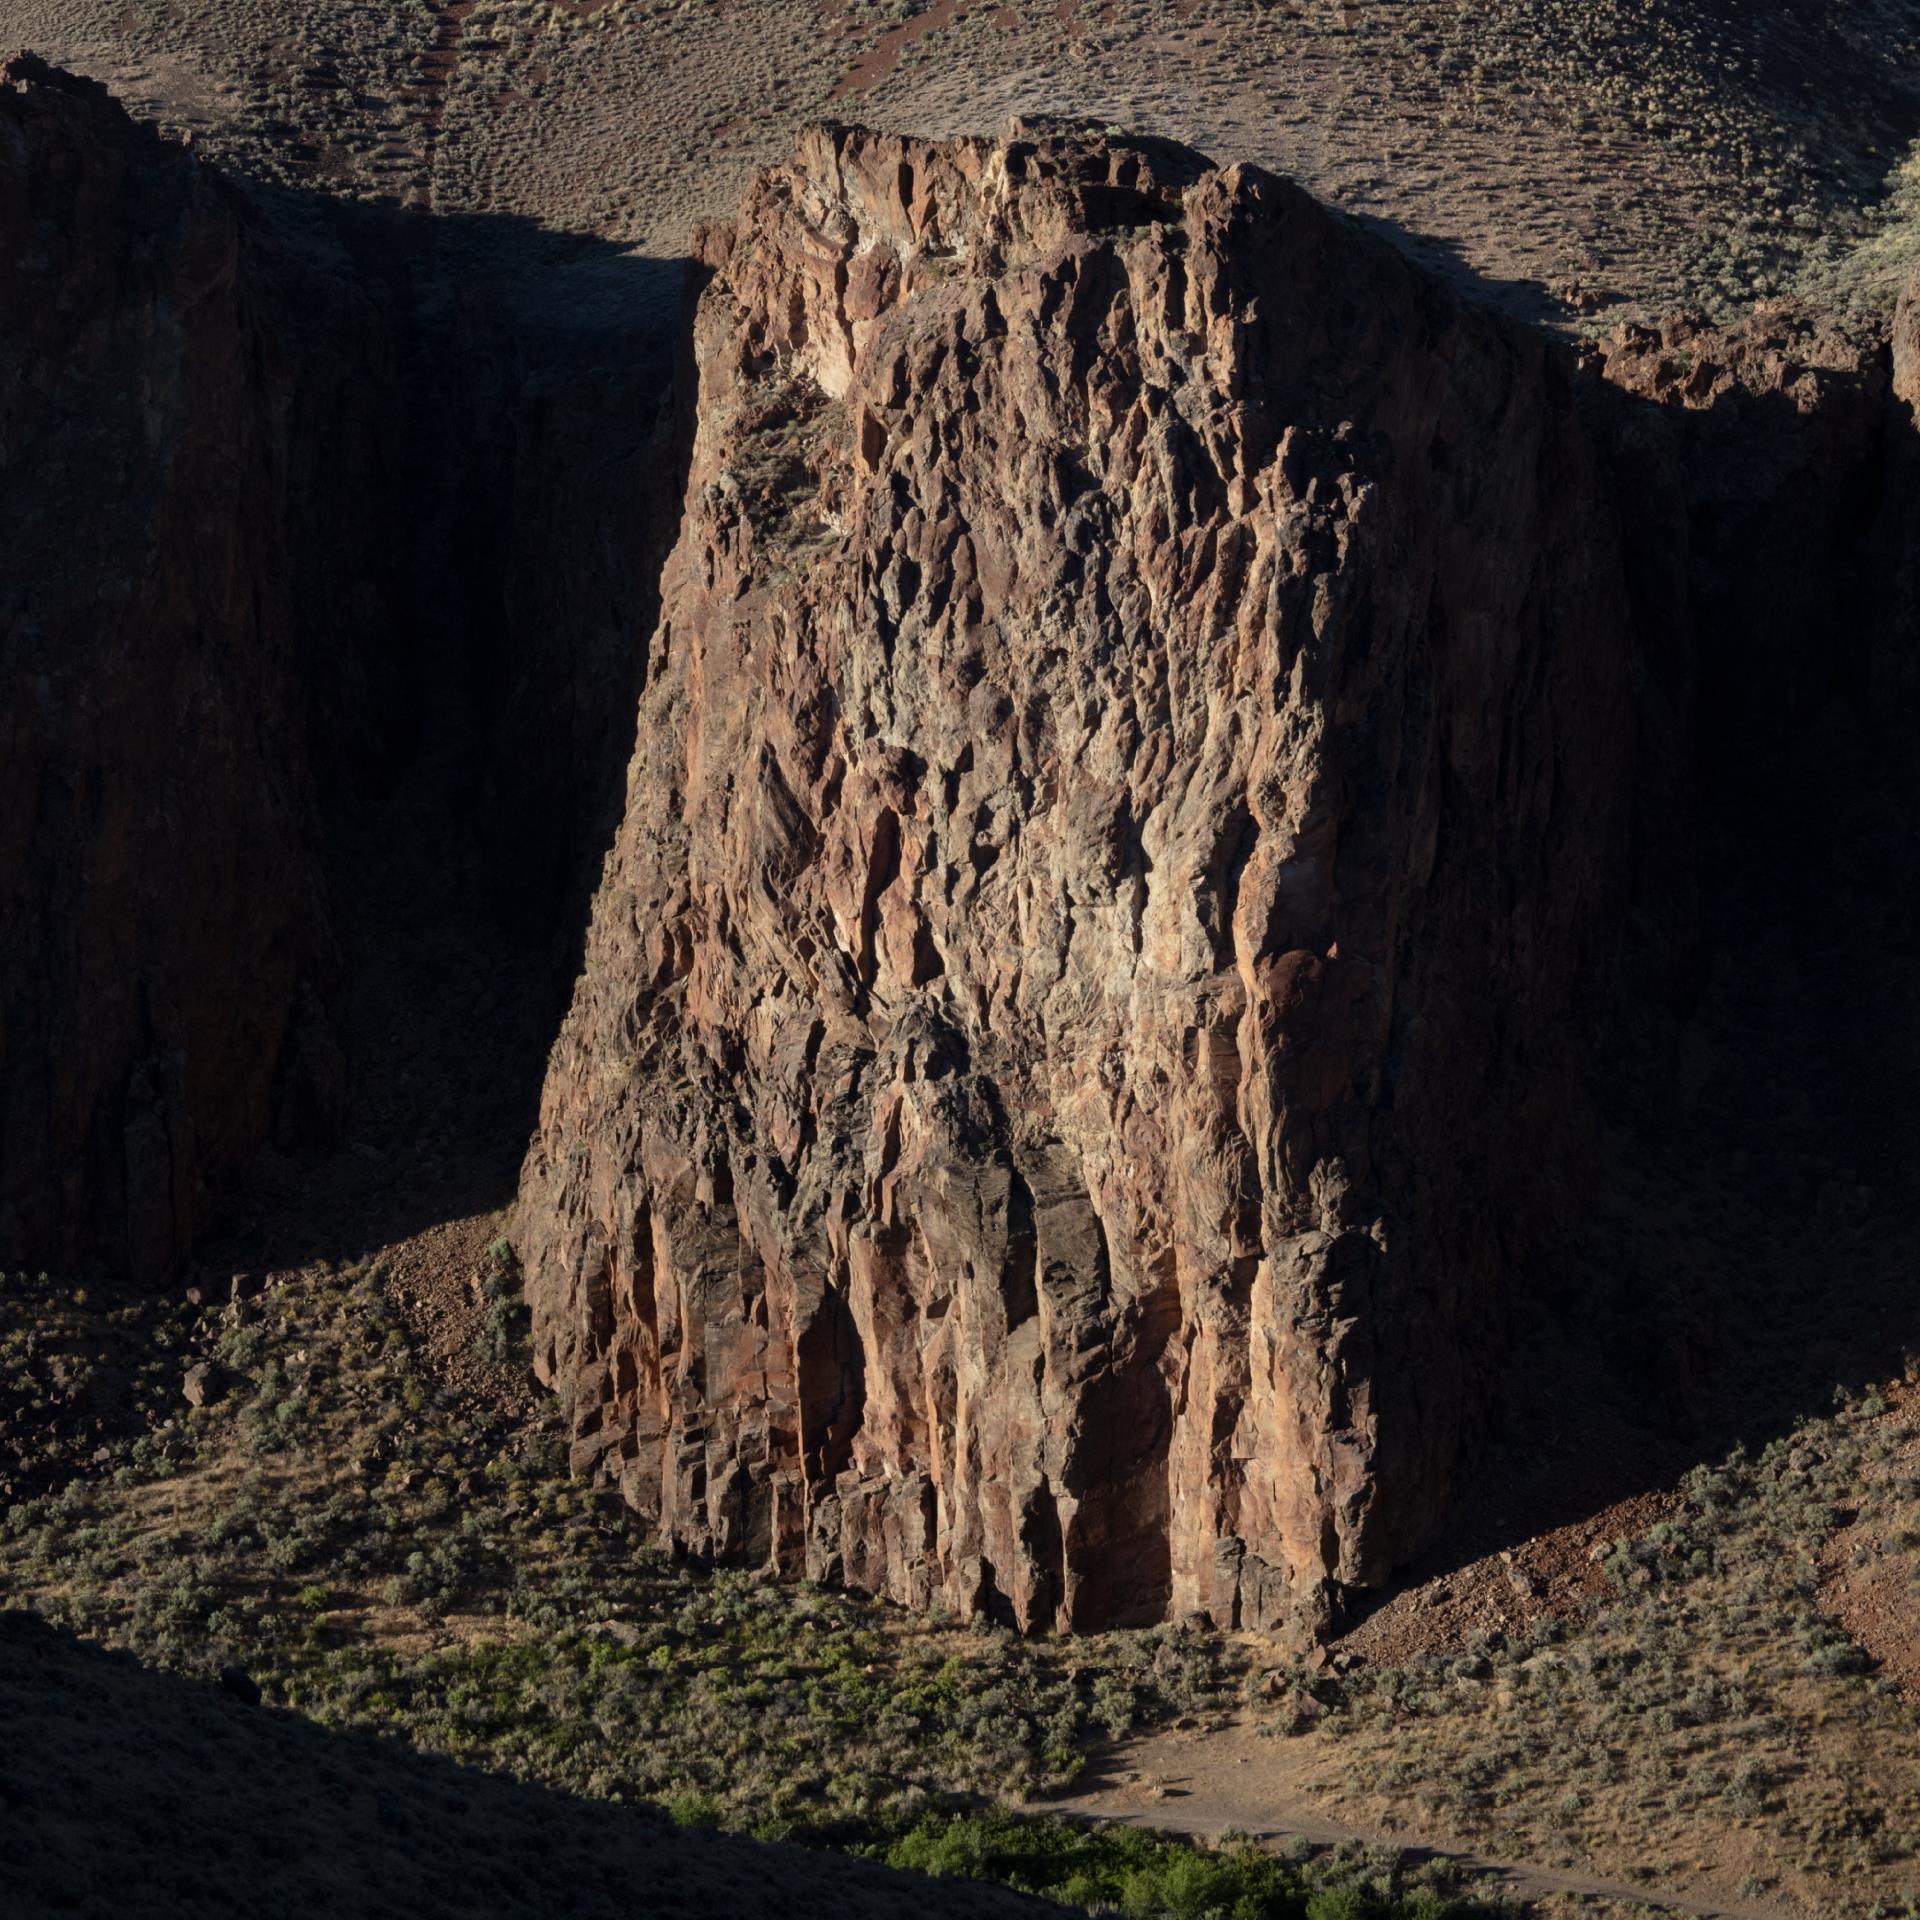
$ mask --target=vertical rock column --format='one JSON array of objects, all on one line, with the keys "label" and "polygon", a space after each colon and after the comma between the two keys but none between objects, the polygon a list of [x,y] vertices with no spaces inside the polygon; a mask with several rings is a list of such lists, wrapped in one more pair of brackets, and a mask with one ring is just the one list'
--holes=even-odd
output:
[{"label": "vertical rock column", "polygon": [[702,237],[707,283],[694,324],[697,423],[686,515],[664,582],[622,827],[595,904],[584,972],[553,1058],[516,1215],[542,1375],[571,1403],[577,1468],[604,1472],[681,1547],[1040,1626],[1089,1627],[1202,1611],[1223,1624],[1322,1623],[1343,1586],[1376,1582],[1434,1531],[1492,1396],[1503,1310],[1578,1124],[1566,1037],[1604,969],[1630,874],[1633,640],[1604,482],[1560,351],[1471,308],[1285,182],[1169,148],[1017,125],[1005,139],[935,145],[825,128],[751,184],[737,220]]}]

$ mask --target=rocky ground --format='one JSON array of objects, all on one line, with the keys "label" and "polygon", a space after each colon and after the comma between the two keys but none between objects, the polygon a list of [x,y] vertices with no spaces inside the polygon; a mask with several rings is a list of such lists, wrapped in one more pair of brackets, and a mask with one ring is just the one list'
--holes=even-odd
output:
[{"label": "rocky ground", "polygon": [[784,155],[796,126],[828,115],[934,136],[988,130],[1014,113],[1068,112],[1188,141],[1222,161],[1254,159],[1403,238],[1425,258],[1520,310],[1568,324],[1695,299],[1724,311],[1798,282],[1873,292],[1908,246],[1909,145],[1920,126],[1920,9],[1909,0],[1734,6],[1703,0],[1507,0],[1466,8],[1445,0],[935,0],[563,0],[302,0],[269,9],[256,0],[6,0],[0,34],[111,82],[124,98],[255,176],[475,217],[477,237],[526,221],[604,237],[643,256],[678,258],[694,221],[731,210],[749,167]]}]

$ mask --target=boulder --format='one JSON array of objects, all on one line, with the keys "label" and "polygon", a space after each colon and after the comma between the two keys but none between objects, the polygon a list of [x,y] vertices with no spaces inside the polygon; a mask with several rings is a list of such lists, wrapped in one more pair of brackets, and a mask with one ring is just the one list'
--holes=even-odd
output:
[{"label": "boulder", "polygon": [[224,1396],[226,1382],[221,1371],[213,1362],[201,1361],[189,1367],[184,1377],[182,1391],[187,1403],[192,1407],[201,1408],[214,1404]]}]

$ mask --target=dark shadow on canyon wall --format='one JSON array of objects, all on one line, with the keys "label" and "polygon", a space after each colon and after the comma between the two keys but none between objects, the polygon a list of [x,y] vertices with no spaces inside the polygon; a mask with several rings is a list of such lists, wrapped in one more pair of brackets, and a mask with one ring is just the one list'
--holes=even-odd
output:
[{"label": "dark shadow on canyon wall", "polygon": [[[684,457],[676,448],[669,402],[686,266],[511,216],[448,216],[347,202],[240,182],[286,262],[301,259],[303,236],[313,236],[312,271],[347,271],[378,307],[394,352],[387,450],[395,497],[366,505],[397,524],[408,575],[395,628],[367,634],[354,688],[364,702],[317,713],[313,749],[330,831],[354,833],[453,738],[454,759],[431,770],[453,781],[462,839],[437,851],[513,939],[538,940],[575,925],[616,819],[656,597],[658,563],[674,535]],[[305,288],[296,268],[275,291],[274,321],[297,340]]]},{"label": "dark shadow on canyon wall", "polygon": [[1359,228],[1387,242],[1397,251],[1459,292],[1467,300],[1530,326],[1554,326],[1565,319],[1565,310],[1541,279],[1503,279],[1486,273],[1472,264],[1458,242],[1447,237],[1420,232],[1389,216],[1361,212],[1348,215]]},{"label": "dark shadow on canyon wall", "polygon": [[0,1847],[0,1907],[17,1920],[56,1914],[90,1917],[280,1914],[363,1920],[574,1915],[580,1920],[691,1911],[730,1916],[888,1916],[911,1910],[946,1916],[1042,1916],[1062,1909],[986,1886],[928,1879],[845,1857],[676,1826],[655,1808],[584,1800],[230,1697],[214,1685],[144,1667],[19,1613],[0,1614],[0,1803],[7,1815]]},{"label": "dark shadow on canyon wall", "polygon": [[[1593,1034],[1593,1159],[1554,1190],[1512,1297],[1515,1316],[1489,1459],[1443,1544],[1407,1572],[1424,1580],[1657,1488],[1739,1444],[1754,1450],[1899,1368],[1920,1343],[1920,930],[1913,880],[1920,851],[1920,771],[1912,751],[1920,674],[1920,440],[1909,413],[1867,380],[1817,412],[1802,411],[1786,394],[1724,395],[1701,411],[1618,399],[1622,508],[1646,597],[1678,567],[1694,631],[1672,636],[1671,675],[1691,678],[1680,811],[1650,805],[1628,945],[1649,963]],[[1657,960],[1677,919],[1695,927],[1668,979]],[[1682,497],[1652,480],[1654,452],[1666,456]]]},{"label": "dark shadow on canyon wall", "polygon": [[[394,346],[399,409],[384,423],[399,484],[382,510],[404,531],[403,619],[372,633],[344,688],[338,663],[314,662],[314,759],[342,968],[327,1007],[346,1073],[345,1124],[335,1139],[264,1154],[227,1192],[215,1232],[195,1253],[213,1266],[271,1267],[356,1254],[447,1218],[505,1206],[535,1114],[547,1052],[577,971],[592,893],[619,817],[662,560],[676,533],[686,447],[670,402],[686,266],[507,216],[442,216],[239,182],[279,249],[319,272],[348,270],[377,303]],[[297,273],[279,291],[275,321],[297,336],[303,292]]]},{"label": "dark shadow on canyon wall", "polygon": [[0,457],[0,707],[19,729],[0,780],[0,1263],[161,1283],[223,1217],[260,1145],[293,1160],[351,1141],[356,1181],[322,1163],[355,1219],[325,1204],[270,1249],[289,1259],[444,1216],[434,1153],[496,1206],[506,1195],[605,844],[617,813],[663,550],[680,490],[667,393],[682,267],[516,218],[434,218],[232,179],[125,115],[101,86],[22,53],[0,70]]}]

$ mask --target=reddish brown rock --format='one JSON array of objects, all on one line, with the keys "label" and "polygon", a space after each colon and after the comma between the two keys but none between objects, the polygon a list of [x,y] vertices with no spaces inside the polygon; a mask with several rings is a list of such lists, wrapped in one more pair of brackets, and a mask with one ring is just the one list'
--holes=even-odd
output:
[{"label": "reddish brown rock", "polygon": [[585,970],[554,1057],[517,1214],[542,1374],[572,1400],[578,1467],[604,1471],[682,1547],[1044,1627],[1205,1615],[1256,1626],[1320,1618],[1341,1586],[1375,1582],[1435,1530],[1488,1403],[1500,1312],[1571,1139],[1565,1065],[1627,894],[1637,742],[1629,597],[1604,470],[1582,425],[1570,356],[1459,301],[1284,181],[1182,153],[1025,128],[1005,140],[932,145],[828,129],[754,182],[733,225],[707,233],[693,351],[698,416],[686,517],[666,575],[622,829],[596,903]]}]

